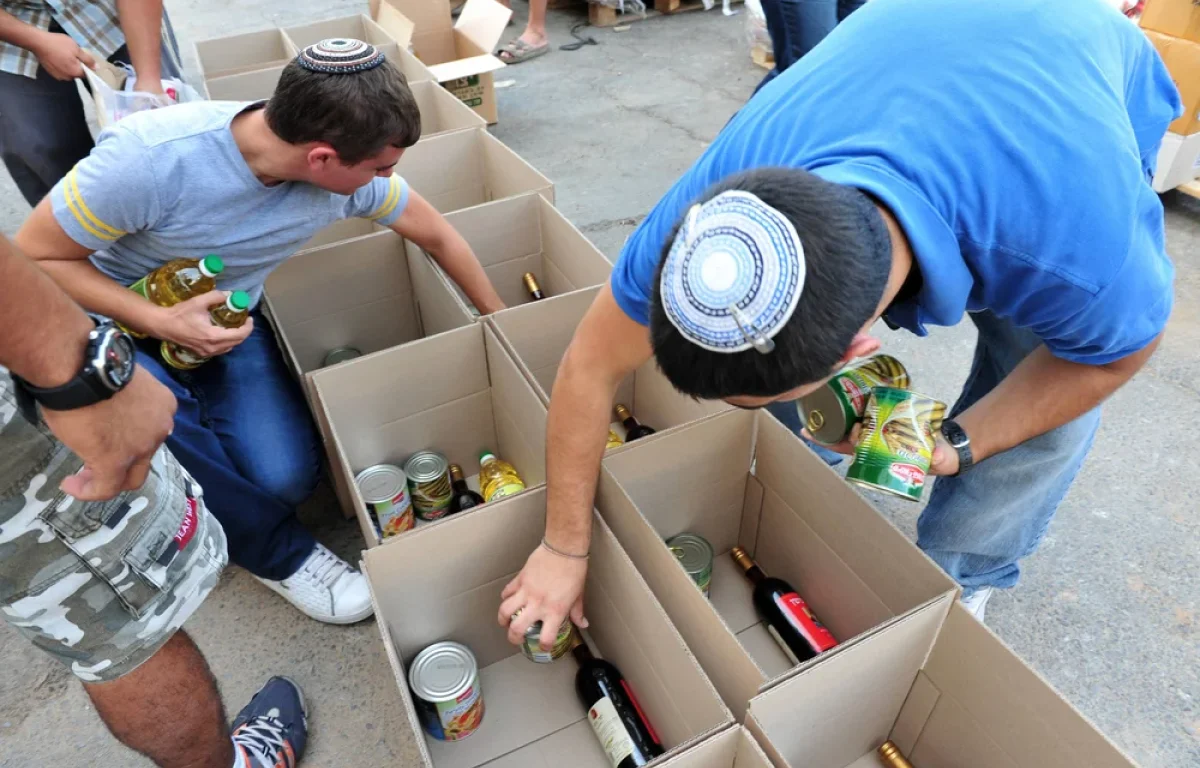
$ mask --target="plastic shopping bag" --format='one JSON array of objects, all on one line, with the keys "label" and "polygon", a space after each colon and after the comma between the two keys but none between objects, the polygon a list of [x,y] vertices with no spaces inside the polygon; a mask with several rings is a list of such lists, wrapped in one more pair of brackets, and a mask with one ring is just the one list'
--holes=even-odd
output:
[{"label": "plastic shopping bag", "polygon": [[202,100],[202,96],[193,88],[180,80],[172,78],[163,80],[164,95],[125,89],[127,84],[135,86],[136,76],[132,70],[99,59],[95,70],[84,68],[85,76],[90,87],[98,121],[102,129],[132,113],[186,102]]}]

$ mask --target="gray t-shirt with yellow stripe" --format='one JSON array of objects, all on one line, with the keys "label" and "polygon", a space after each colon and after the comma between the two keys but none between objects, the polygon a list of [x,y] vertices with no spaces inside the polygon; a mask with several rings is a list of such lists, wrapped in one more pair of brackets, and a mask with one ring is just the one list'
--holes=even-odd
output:
[{"label": "gray t-shirt with yellow stripe", "polygon": [[325,226],[343,218],[364,217],[388,227],[398,219],[408,202],[409,186],[397,176],[376,179],[350,196],[338,195],[305,183],[289,182],[267,187],[254,176],[236,145],[229,125],[237,114],[260,105],[236,102],[196,102],[130,115],[102,132],[93,151],[53,188],[51,197],[55,218],[73,240],[96,251],[90,259],[100,271],[126,286],[173,258],[200,258],[213,252],[221,256],[226,266],[218,285],[223,290],[246,290],[257,303],[267,275]]}]

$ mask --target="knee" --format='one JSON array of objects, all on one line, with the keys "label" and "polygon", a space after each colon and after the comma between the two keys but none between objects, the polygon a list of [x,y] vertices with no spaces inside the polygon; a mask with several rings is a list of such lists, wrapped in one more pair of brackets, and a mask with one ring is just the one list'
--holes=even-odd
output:
[{"label": "knee", "polygon": [[266,492],[289,506],[297,506],[312,495],[320,479],[321,468],[315,443],[304,441],[278,451],[258,457],[252,472],[251,480]]}]

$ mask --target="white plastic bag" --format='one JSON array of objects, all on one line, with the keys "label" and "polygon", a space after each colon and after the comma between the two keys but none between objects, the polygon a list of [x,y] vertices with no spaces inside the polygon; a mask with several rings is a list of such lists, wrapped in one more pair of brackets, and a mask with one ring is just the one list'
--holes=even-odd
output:
[{"label": "white plastic bag", "polygon": [[92,92],[98,122],[102,129],[132,113],[186,102],[203,100],[202,96],[192,87],[180,80],[172,78],[163,80],[163,88],[166,95],[159,95],[127,89],[127,84],[131,87],[137,82],[134,71],[99,59],[95,71],[85,68],[85,75]]}]

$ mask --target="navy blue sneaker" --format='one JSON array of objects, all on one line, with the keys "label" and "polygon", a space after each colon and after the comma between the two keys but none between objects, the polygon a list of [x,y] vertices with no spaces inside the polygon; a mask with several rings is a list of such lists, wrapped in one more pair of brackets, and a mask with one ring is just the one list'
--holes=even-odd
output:
[{"label": "navy blue sneaker", "polygon": [[295,768],[305,751],[308,733],[307,712],[300,687],[287,677],[277,676],[271,678],[242,710],[232,724],[232,740],[236,749],[241,751],[246,764],[255,768]]}]

